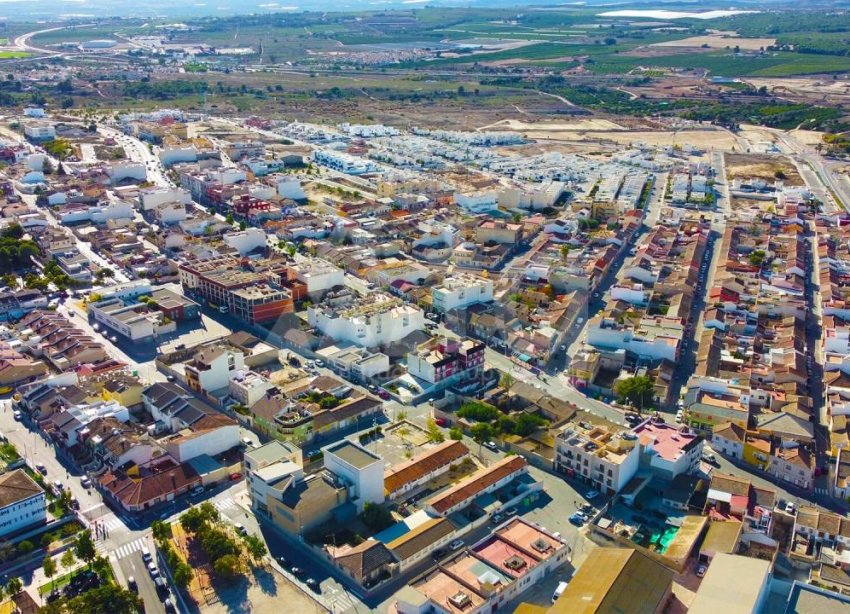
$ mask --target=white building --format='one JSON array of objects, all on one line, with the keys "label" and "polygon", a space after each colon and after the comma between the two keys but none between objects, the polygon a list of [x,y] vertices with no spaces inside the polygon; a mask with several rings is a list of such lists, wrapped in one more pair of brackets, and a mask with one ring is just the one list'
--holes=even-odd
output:
[{"label": "white building", "polygon": [[24,127],[24,133],[27,139],[34,141],[43,141],[55,139],[56,134],[54,126],[47,124],[28,123]]},{"label": "white building", "polygon": [[144,304],[133,301],[126,302],[118,298],[107,298],[88,305],[89,313],[93,315],[95,320],[132,341],[145,341],[166,333],[176,331],[176,323],[172,322],[164,323],[164,315],[160,311],[149,308]]},{"label": "white building", "polygon": [[587,344],[601,350],[624,350],[642,358],[657,360],[664,359],[676,362],[678,355],[678,350],[685,330],[680,320],[662,317],[645,317],[634,327],[622,325],[609,318],[596,317],[590,322],[587,331]]},{"label": "white building", "polygon": [[258,248],[265,248],[267,241],[267,236],[265,232],[259,228],[251,227],[242,231],[229,233],[222,236],[223,241],[229,246],[236,250],[243,256]]},{"label": "white building", "polygon": [[116,162],[109,165],[108,175],[112,184],[116,184],[126,179],[131,179],[137,181],[145,181],[147,177],[145,165],[141,163],[131,162]]},{"label": "white building", "polygon": [[0,501],[2,505],[0,509],[0,537],[20,531],[25,528],[45,523],[47,519],[46,512],[46,497],[44,491],[22,468],[0,475]]},{"label": "white building", "polygon": [[491,302],[493,298],[493,281],[467,274],[446,278],[441,285],[432,288],[432,303],[435,311],[444,313],[453,309],[464,308],[474,304]]},{"label": "white building", "polygon": [[183,205],[187,205],[192,204],[191,194],[188,190],[181,188],[168,188],[159,187],[141,190],[139,194],[139,202],[142,210],[147,211],[168,203],[179,203]]},{"label": "white building", "polygon": [[295,278],[303,283],[307,286],[307,292],[312,295],[325,292],[336,286],[344,285],[345,277],[344,271],[326,260],[314,258],[307,261],[295,264],[290,267],[291,271],[295,274]]},{"label": "white building", "polygon": [[303,200],[308,198],[301,185],[301,181],[296,179],[282,179],[277,184],[277,192],[279,196],[294,200]]},{"label": "white building", "polygon": [[600,492],[612,494],[620,492],[639,470],[640,453],[636,435],[623,431],[617,432],[612,424],[610,429],[603,425],[580,422],[568,424],[556,437],[556,454],[554,469],[571,477],[579,477],[590,480]]},{"label": "white building", "polygon": [[234,374],[229,383],[229,392],[231,397],[237,402],[249,408],[262,398],[274,386],[268,379],[253,371],[239,371]]},{"label": "white building", "polygon": [[246,369],[243,354],[222,345],[216,345],[204,348],[195,355],[191,363],[185,365],[186,380],[190,388],[198,392],[202,391],[209,392],[229,387],[229,383],[235,374]]},{"label": "white building", "polygon": [[358,514],[362,512],[366,503],[381,504],[384,500],[384,460],[360,446],[348,440],[342,441],[322,448],[325,468],[346,483],[350,489],[351,502],[356,505]]},{"label": "white building", "polygon": [[159,154],[159,159],[163,166],[170,166],[182,162],[195,162],[198,158],[198,152],[194,146],[185,146],[183,147],[164,147]]},{"label": "white building", "polygon": [[352,305],[336,308],[330,305],[311,306],[308,310],[308,323],[337,341],[347,341],[363,347],[373,347],[398,341],[410,334],[424,329],[425,320],[423,311],[416,306],[403,304],[401,300],[380,293],[372,294]]},{"label": "white building", "polygon": [[498,198],[499,206],[509,209],[524,209],[539,210],[554,206],[565,190],[565,183],[550,180],[536,185],[514,186],[504,189]]}]

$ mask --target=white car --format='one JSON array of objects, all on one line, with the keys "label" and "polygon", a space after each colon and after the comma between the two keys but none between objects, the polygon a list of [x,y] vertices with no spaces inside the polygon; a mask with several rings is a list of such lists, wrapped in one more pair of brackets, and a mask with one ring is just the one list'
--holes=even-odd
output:
[{"label": "white car", "polygon": [[453,551],[459,550],[460,549],[464,547],[464,543],[463,541],[458,539],[459,540],[455,540],[449,544],[449,548]]},{"label": "white car", "polygon": [[796,514],[796,508],[794,503],[792,502],[788,502],[785,507],[785,512],[789,514],[794,515]]}]

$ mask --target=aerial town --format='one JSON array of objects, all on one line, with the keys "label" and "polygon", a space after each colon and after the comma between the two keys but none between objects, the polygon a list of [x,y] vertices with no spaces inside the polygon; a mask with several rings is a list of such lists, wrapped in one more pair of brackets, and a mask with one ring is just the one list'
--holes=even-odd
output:
[{"label": "aerial town", "polygon": [[[304,57],[264,33],[260,13],[245,16],[245,33],[226,15],[182,21],[17,17],[0,28],[0,191],[0,614],[154,613],[605,614],[813,614],[850,612],[850,119],[850,54],[812,52],[821,39],[794,33],[826,27],[810,12],[733,11],[697,17],[673,11],[596,11],[614,38],[573,42],[599,47],[576,56],[548,55],[550,42],[519,41],[506,32],[533,23],[535,36],[560,36],[570,23],[580,32],[597,13],[582,7],[561,23],[465,15],[455,27],[475,43],[386,42],[380,32],[396,9],[364,14],[360,38],[347,18],[288,13],[268,31],[308,50]],[[398,27],[409,34],[429,18],[442,37],[448,31],[433,7],[398,9]],[[724,107],[720,119],[700,116],[694,103]],[[698,29],[700,18],[727,29]]]}]

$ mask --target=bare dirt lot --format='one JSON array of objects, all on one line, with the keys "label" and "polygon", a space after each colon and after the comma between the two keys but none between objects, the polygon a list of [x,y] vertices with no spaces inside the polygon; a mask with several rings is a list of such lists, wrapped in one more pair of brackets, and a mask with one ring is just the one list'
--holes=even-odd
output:
[{"label": "bare dirt lot", "polygon": [[705,150],[714,149],[730,151],[736,146],[737,142],[734,136],[725,130],[699,130],[677,131],[672,130],[654,131],[639,130],[601,131],[556,131],[531,129],[523,132],[530,139],[580,142],[623,145],[642,144],[657,146],[678,146],[690,145]]},{"label": "bare dirt lot", "polygon": [[498,122],[481,127],[480,130],[503,130],[524,132],[528,131],[554,133],[558,132],[601,131],[624,130],[622,126],[605,119],[581,119],[565,122],[542,122],[528,123],[511,119],[506,119]]},{"label": "bare dirt lot", "polygon": [[791,186],[803,186],[805,183],[790,160],[782,155],[758,154],[727,154],[726,159],[727,174],[729,179],[742,178],[755,178],[770,182],[776,180],[778,174],[784,175],[784,184]]}]

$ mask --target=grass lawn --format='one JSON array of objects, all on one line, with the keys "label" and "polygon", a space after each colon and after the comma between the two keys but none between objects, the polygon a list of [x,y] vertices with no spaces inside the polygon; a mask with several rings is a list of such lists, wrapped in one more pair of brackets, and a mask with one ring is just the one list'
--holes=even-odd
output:
[{"label": "grass lawn", "polygon": [[0,51],[0,59],[11,59],[31,57],[31,53],[20,51]]},{"label": "grass lawn", "polygon": [[[85,569],[85,564],[67,573],[60,576],[56,576],[50,581],[40,586],[38,590],[40,596],[50,593],[53,589],[60,589],[68,584],[71,580],[73,576]],[[101,576],[106,582],[114,584],[116,582],[114,576],[111,565],[106,573],[106,577]]]}]

